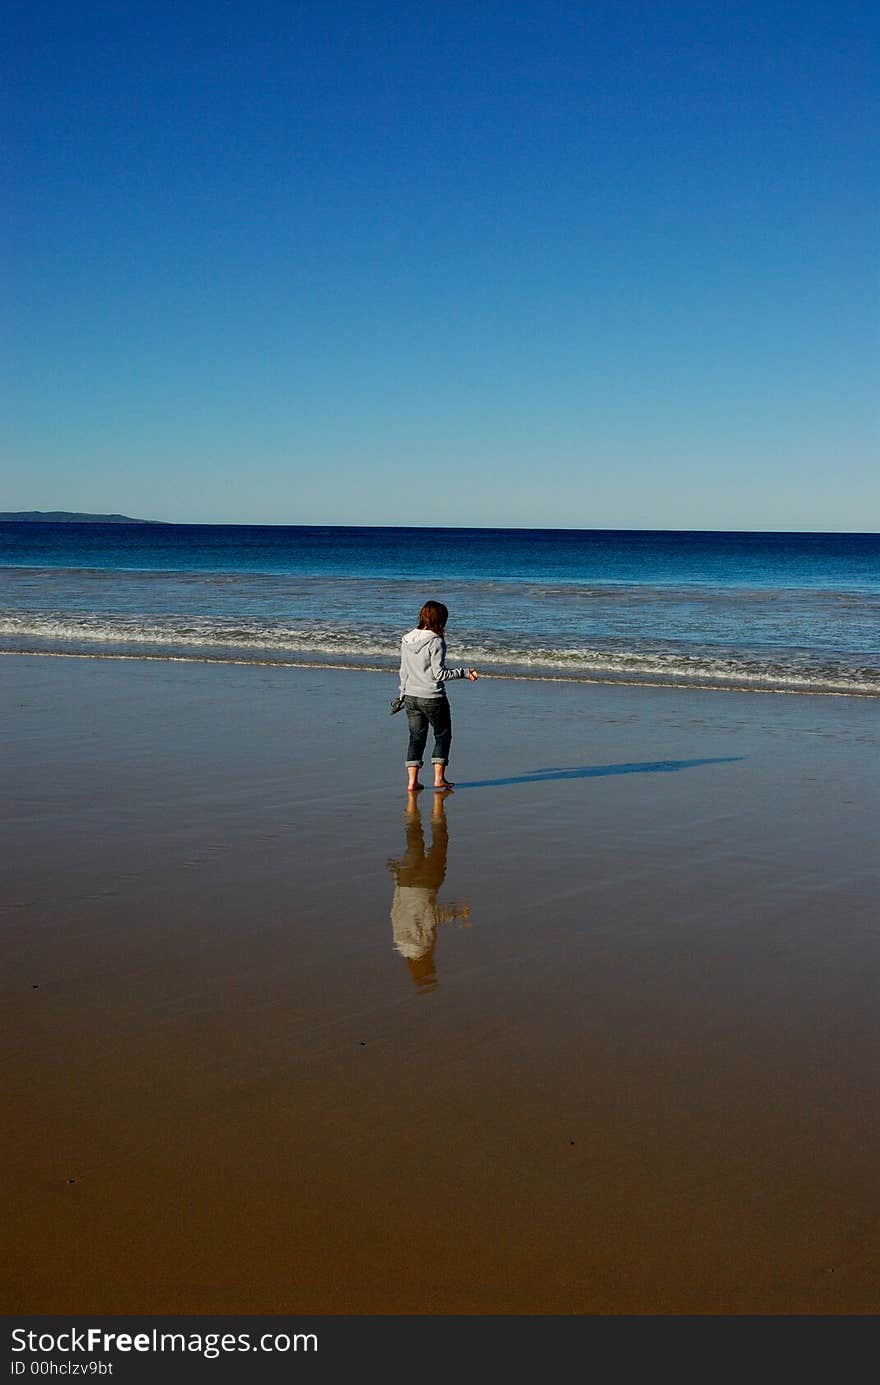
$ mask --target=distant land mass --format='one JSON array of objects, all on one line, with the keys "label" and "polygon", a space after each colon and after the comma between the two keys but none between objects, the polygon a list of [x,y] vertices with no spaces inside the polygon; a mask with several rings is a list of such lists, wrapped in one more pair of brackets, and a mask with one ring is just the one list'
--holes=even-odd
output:
[{"label": "distant land mass", "polygon": [[62,511],[54,512],[26,511],[24,512],[0,512],[0,522],[57,523],[99,523],[154,524],[163,524],[166,522],[131,518],[120,514],[96,514]]}]

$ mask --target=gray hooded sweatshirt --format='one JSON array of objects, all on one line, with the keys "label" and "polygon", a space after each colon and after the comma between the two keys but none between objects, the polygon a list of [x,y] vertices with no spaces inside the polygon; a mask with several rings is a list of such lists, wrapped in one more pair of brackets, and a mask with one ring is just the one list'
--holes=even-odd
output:
[{"label": "gray hooded sweatshirt", "polygon": [[446,680],[466,678],[468,672],[464,667],[452,668],[445,666],[446,646],[444,638],[430,630],[413,629],[404,636],[401,642],[400,697],[407,695],[422,698],[433,698],[445,696],[443,685]]}]

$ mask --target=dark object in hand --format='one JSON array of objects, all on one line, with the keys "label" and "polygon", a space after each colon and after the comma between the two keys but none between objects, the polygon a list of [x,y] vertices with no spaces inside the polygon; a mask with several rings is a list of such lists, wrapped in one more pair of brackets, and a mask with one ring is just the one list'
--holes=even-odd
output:
[{"label": "dark object in hand", "polygon": [[390,704],[390,714],[393,715],[400,711],[404,705],[404,699],[400,697],[396,697]]}]

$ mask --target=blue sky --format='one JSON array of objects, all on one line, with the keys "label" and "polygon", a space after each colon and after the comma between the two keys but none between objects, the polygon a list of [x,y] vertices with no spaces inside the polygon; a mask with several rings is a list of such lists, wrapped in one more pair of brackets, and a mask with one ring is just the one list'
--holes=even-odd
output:
[{"label": "blue sky", "polygon": [[148,5],[28,2],[7,15],[7,287],[2,509],[76,509],[181,521],[671,528],[877,530],[880,526],[878,444],[878,14],[869,3],[591,3],[238,0],[154,0]]}]

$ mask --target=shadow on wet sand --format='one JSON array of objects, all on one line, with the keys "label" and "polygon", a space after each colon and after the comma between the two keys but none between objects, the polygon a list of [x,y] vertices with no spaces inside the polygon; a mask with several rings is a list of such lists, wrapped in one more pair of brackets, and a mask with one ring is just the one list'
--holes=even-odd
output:
[{"label": "shadow on wet sand", "polygon": [[519,775],[475,781],[456,781],[456,790],[496,787],[555,780],[590,778],[630,774],[674,772],[713,764],[732,763],[744,760],[744,756],[729,757],[714,757],[686,760],[663,760],[652,762],[639,762],[577,767],[573,768],[555,767],[539,769]]}]

